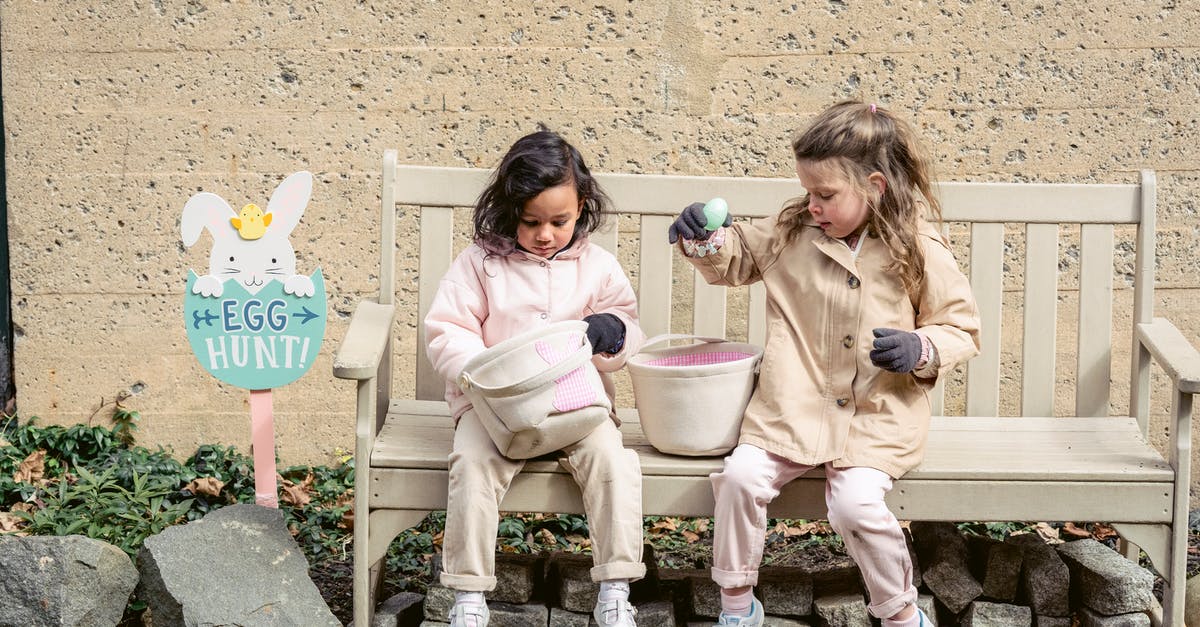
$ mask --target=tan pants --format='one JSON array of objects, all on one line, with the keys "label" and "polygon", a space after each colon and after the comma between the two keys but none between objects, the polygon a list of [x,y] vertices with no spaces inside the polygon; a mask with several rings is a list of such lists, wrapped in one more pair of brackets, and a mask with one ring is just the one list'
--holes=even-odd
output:
[{"label": "tan pants", "polygon": [[[885,504],[884,496],[892,487],[892,480],[886,473],[872,468],[858,467],[838,469],[826,464],[826,499],[829,523],[842,537],[848,553],[860,567],[870,598],[869,613],[880,618],[891,617],[917,599],[910,556],[901,526]],[[710,475],[714,489],[715,505],[713,579],[722,589],[756,585],[766,536],[767,506],[779,494],[781,487],[814,467],[796,463],[748,444],[740,444],[725,460],[724,471]]]},{"label": "tan pants", "polygon": [[[516,474],[523,468],[525,460],[509,459],[500,453],[472,410],[468,410],[459,420],[449,461],[449,486],[441,584],[462,591],[489,591],[495,588],[495,547],[499,516],[499,505]],[[624,448],[620,432],[611,421],[606,421],[585,438],[561,450],[560,463],[570,472],[581,487],[591,537],[594,566],[590,573],[594,581],[614,579],[641,579],[647,571],[642,561],[642,512],[640,464],[636,453]]]}]

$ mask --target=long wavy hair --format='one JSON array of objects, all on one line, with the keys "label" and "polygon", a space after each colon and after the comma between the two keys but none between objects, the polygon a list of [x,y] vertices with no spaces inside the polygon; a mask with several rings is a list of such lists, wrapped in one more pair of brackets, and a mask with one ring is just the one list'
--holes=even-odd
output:
[{"label": "long wavy hair", "polygon": [[601,227],[610,212],[611,203],[592,175],[577,149],[555,132],[543,130],[525,136],[516,141],[501,160],[476,203],[473,216],[474,228],[473,239],[490,254],[507,255],[515,250],[517,229],[525,204],[545,190],[572,182],[583,203],[581,214],[575,225],[573,239],[592,232]]},{"label": "long wavy hair", "polygon": [[[924,256],[918,238],[919,222],[926,208],[935,222],[942,223],[941,205],[932,189],[932,166],[921,143],[910,125],[885,108],[856,101],[845,101],[830,107],[818,115],[808,128],[793,139],[792,148],[797,161],[822,162],[839,169],[857,192],[866,200],[869,209],[867,222],[868,234],[882,239],[889,251],[892,260],[887,269],[897,274],[907,292],[914,296],[924,278]],[[802,219],[808,211],[809,197],[805,195],[788,203],[781,212],[778,224],[792,236],[798,233]],[[879,172],[887,181],[882,195],[869,180],[869,175]]]}]

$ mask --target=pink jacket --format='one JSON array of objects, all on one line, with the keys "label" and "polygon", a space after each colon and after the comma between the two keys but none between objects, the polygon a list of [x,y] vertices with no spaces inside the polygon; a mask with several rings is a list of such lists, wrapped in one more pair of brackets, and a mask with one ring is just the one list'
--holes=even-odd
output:
[{"label": "pink jacket", "polygon": [[519,250],[507,256],[489,256],[479,245],[472,244],[456,258],[443,278],[425,320],[428,355],[436,371],[446,379],[446,397],[456,421],[471,405],[457,385],[458,376],[469,359],[489,346],[536,327],[567,320],[578,320],[595,313],[614,313],[625,325],[625,341],[621,352],[614,355],[600,353],[593,356],[593,363],[600,372],[610,399],[614,397],[614,387],[608,374],[621,368],[629,355],[636,354],[646,339],[639,326],[635,294],[617,259],[610,252],[581,238],[550,260]]}]

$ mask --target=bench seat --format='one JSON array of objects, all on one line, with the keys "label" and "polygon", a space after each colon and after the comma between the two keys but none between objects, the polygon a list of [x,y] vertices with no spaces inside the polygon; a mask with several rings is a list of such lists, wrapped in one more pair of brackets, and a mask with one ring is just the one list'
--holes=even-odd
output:
[{"label": "bench seat", "polygon": [[[1113,499],[1126,504],[1121,522],[1170,522],[1175,473],[1143,438],[1136,420],[1130,417],[933,417],[925,461],[898,482],[887,500],[899,518],[917,520],[1109,520],[1114,514]],[[446,503],[448,461],[454,429],[445,401],[392,400],[386,421],[377,438],[370,465],[370,508],[428,510],[432,503]],[[635,409],[620,409],[625,444],[639,453],[644,485],[644,514],[711,516],[712,498],[708,475],[722,468],[722,457],[684,457],[660,453],[646,442]],[[576,483],[554,459],[541,458],[529,461],[502,504],[506,511],[544,511],[548,494],[558,495],[551,511],[583,513]],[[823,473],[818,469],[784,488],[793,498],[777,498],[770,511],[774,517],[824,518]],[[1108,498],[1095,498],[1096,490],[1103,490]]]}]

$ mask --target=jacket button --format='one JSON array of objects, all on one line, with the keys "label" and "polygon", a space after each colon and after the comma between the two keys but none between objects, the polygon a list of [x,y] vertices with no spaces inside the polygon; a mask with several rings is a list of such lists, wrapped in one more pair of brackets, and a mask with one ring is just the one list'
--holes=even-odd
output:
[{"label": "jacket button", "polygon": [[849,403],[848,399],[844,398],[839,398],[841,399],[837,399],[836,403],[838,407],[844,407]]},{"label": "jacket button", "polygon": [[851,276],[848,280],[848,284],[851,289],[857,289],[860,285],[860,280],[856,276]]},{"label": "jacket button", "polygon": [[850,335],[848,335],[843,338],[843,346],[847,348],[851,348],[854,343],[854,338]]},{"label": "jacket button", "polygon": [[546,262],[540,262],[540,266],[544,268],[547,266]]},{"label": "jacket button", "polygon": [[544,319],[548,318],[548,314],[544,312],[540,314],[540,318],[543,319]]}]

